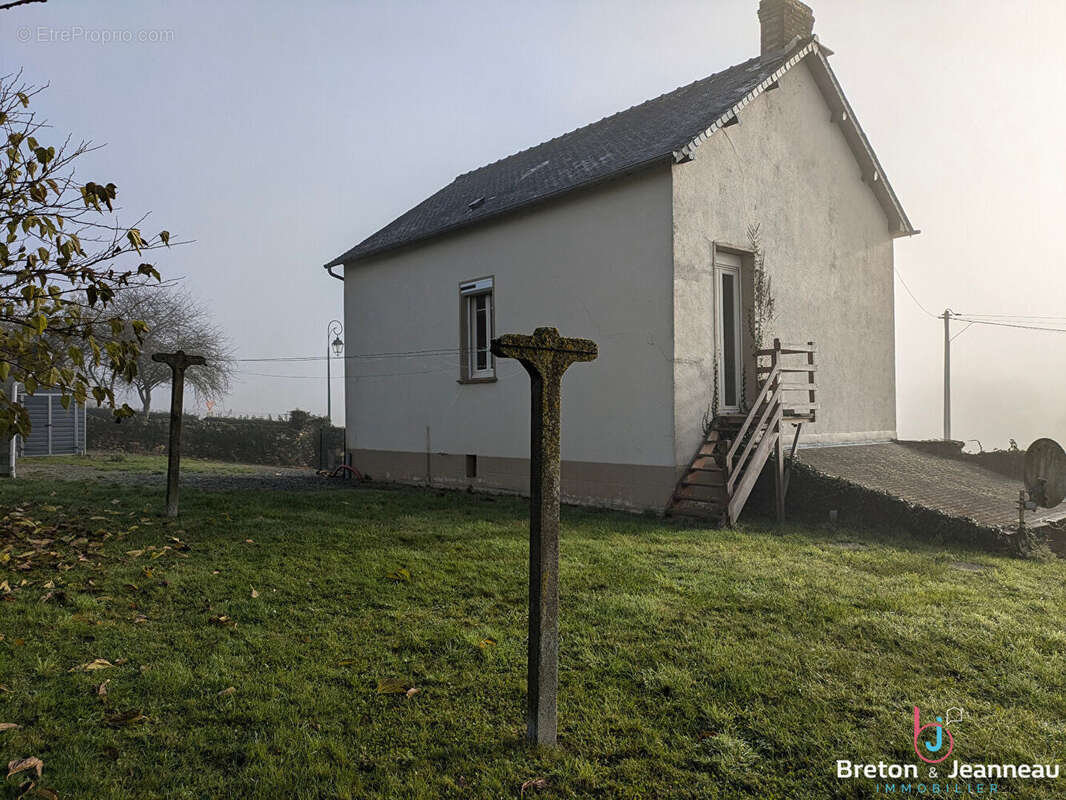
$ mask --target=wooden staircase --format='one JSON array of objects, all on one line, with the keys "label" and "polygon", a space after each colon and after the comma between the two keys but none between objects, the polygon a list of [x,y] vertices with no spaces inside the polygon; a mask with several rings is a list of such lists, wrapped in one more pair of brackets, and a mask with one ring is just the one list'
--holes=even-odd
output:
[{"label": "wooden staircase", "polygon": [[786,425],[794,426],[790,458],[794,457],[802,423],[816,420],[815,346],[813,341],[802,345],[788,345],[775,338],[773,348],[758,351],[757,376],[759,380],[759,390],[748,414],[719,414],[678,484],[667,509],[667,515],[703,519],[719,525],[734,525],[769,458],[774,455],[777,515],[779,520],[784,520],[784,503],[788,480],[784,455]]}]

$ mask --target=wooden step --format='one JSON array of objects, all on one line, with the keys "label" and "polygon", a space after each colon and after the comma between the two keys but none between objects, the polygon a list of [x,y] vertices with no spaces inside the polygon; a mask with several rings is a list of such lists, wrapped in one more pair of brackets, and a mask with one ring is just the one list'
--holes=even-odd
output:
[{"label": "wooden step", "polygon": [[689,468],[690,471],[714,473],[724,473],[722,466],[711,456],[698,456],[697,458]]},{"label": "wooden step", "polygon": [[675,489],[674,498],[675,503],[682,502],[688,502],[713,503],[723,508],[727,503],[728,499],[723,486],[689,485],[684,485]]},{"label": "wooden step", "polygon": [[681,480],[679,485],[684,486],[691,486],[715,488],[725,487],[725,476],[724,472],[706,470],[708,471],[692,471]]}]

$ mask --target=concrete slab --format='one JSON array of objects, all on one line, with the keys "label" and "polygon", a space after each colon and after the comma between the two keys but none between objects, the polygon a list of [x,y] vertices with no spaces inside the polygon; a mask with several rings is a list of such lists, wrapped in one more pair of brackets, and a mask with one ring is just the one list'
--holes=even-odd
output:
[{"label": "concrete slab", "polygon": [[[926,452],[895,442],[878,444],[810,447],[797,451],[798,459],[820,472],[874,490],[884,492],[917,505],[937,510],[949,515],[973,520],[980,525],[1010,530],[1016,529],[1018,517],[1017,500],[1021,482],[976,465]],[[1066,504],[1054,509],[1043,509],[1025,514],[1027,525],[1034,528],[1066,518]]]}]

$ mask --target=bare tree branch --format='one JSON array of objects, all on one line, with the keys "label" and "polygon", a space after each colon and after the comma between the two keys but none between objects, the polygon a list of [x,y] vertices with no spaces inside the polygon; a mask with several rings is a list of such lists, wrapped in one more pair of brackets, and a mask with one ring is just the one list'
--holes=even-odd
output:
[{"label": "bare tree branch", "polygon": [[[151,355],[156,352],[173,352],[179,349],[191,354],[203,355],[208,363],[186,373],[186,381],[202,399],[221,400],[229,390],[234,371],[231,348],[223,331],[213,322],[207,309],[188,292],[178,287],[130,287],[118,293],[96,324],[100,337],[106,337],[113,318],[129,321],[140,320],[148,326],[140,338],[140,353],[136,359],[136,373],[128,383],[141,400],[143,414],[149,414],[153,389],[170,383],[172,373],[167,365],[152,361]],[[103,364],[93,372],[95,377],[116,389],[124,383],[121,373]],[[135,333],[128,322],[118,338],[135,339]]]}]

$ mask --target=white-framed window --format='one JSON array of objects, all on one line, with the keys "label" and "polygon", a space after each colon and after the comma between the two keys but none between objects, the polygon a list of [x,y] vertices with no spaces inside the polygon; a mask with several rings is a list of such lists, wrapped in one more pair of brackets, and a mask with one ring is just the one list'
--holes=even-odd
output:
[{"label": "white-framed window", "polygon": [[494,280],[492,276],[460,283],[460,324],[461,381],[482,381],[495,379],[495,364],[490,348],[494,332]]}]

